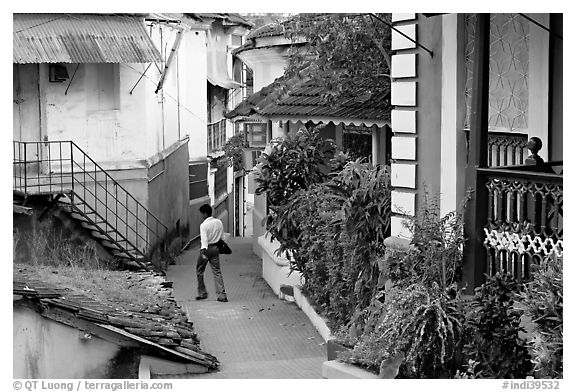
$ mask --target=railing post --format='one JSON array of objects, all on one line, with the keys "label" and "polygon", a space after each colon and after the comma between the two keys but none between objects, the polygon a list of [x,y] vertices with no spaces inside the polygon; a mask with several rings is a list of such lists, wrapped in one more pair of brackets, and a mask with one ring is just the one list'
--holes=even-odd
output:
[{"label": "railing post", "polygon": [[27,143],[25,142],[23,142],[24,150],[24,162],[23,166],[24,168],[24,190],[25,196],[27,193]]},{"label": "railing post", "polygon": [[74,180],[74,165],[73,148],[73,144],[70,140],[70,154],[71,172],[71,186],[73,193],[75,189]]}]

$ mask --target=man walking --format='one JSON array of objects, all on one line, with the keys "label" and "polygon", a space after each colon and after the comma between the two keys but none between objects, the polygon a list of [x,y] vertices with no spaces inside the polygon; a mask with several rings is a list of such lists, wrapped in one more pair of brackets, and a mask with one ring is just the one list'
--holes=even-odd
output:
[{"label": "man walking", "polygon": [[202,300],[207,298],[208,296],[204,282],[204,272],[209,261],[212,270],[215,282],[216,290],[219,302],[228,302],[225,290],[219,262],[219,251],[216,243],[222,238],[223,232],[223,225],[220,220],[212,217],[212,209],[210,205],[205,204],[200,207],[199,211],[204,219],[200,226],[201,248],[197,263],[197,269],[198,295],[195,300]]}]

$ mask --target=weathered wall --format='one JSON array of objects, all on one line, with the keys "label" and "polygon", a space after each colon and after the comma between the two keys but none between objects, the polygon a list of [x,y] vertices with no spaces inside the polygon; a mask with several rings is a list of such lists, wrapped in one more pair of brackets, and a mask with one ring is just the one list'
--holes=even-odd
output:
[{"label": "weathered wall", "polygon": [[151,167],[148,170],[148,209],[168,227],[168,232],[174,236],[178,235],[186,237],[189,225],[188,218],[189,189],[188,180],[188,139],[184,139],[170,147],[166,155],[155,157]]},{"label": "weathered wall", "polygon": [[[40,75],[41,105],[44,109],[43,124],[43,136],[50,140],[73,140],[95,160],[113,168],[115,162],[142,159],[154,153],[157,145],[150,143],[147,136],[157,130],[149,126],[141,112],[148,97],[145,83],[131,94],[129,92],[143,70],[144,64],[80,64],[71,83],[52,83],[48,82],[48,64],[40,64]],[[71,77],[76,70],[77,64],[67,64],[68,72]]]},{"label": "weathered wall", "polygon": [[[40,112],[42,116],[39,126],[26,125],[32,130],[20,130],[24,125],[18,116],[14,123],[14,139],[21,139],[33,131],[42,130],[33,140],[73,140],[93,158],[107,168],[112,168],[120,162],[133,161],[145,159],[164,149],[186,135],[191,135],[197,142],[190,144],[189,156],[197,158],[206,156],[206,53],[204,31],[190,31],[185,33],[177,55],[167,75],[163,89],[157,94],[153,93],[161,73],[155,66],[150,67],[143,78],[137,82],[148,65],[139,64],[66,64],[70,78],[61,84],[48,82],[48,64],[21,67],[20,84],[24,89],[26,101],[14,106],[14,112]],[[161,34],[159,28],[154,28],[152,38],[164,54],[169,55],[176,34],[174,30],[164,27]],[[37,81],[36,87],[21,81]],[[32,97],[39,94],[40,106]]]},{"label": "weathered wall", "polygon": [[40,111],[39,100],[38,77],[38,64],[13,64],[13,139],[21,141],[35,141],[40,140]]},{"label": "weathered wall", "polygon": [[201,215],[199,211],[200,206],[204,204],[210,204],[210,200],[208,196],[203,198],[199,198],[189,201],[188,217],[189,227],[189,238],[192,239],[200,235],[199,227],[203,220]]},{"label": "weathered wall", "polygon": [[112,343],[92,336],[88,339],[84,338],[84,332],[42,317],[34,310],[22,305],[16,300],[13,304],[13,377],[18,379],[39,378],[107,378],[109,363],[119,351],[119,347]]}]

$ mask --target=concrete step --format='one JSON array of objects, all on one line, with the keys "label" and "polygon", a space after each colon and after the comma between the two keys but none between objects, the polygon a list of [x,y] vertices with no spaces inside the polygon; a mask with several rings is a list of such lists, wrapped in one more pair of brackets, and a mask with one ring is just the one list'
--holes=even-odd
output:
[{"label": "concrete step", "polygon": [[121,250],[113,252],[112,252],[114,256],[124,258],[133,259],[131,258],[141,261],[145,260],[145,257],[139,252],[133,249],[129,249],[127,250]]}]

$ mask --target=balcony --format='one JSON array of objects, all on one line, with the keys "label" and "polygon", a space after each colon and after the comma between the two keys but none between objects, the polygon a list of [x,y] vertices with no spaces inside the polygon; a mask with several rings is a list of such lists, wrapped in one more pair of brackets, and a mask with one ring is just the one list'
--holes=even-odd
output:
[{"label": "balcony", "polygon": [[479,181],[486,189],[487,197],[483,200],[486,216],[480,219],[484,233],[483,244],[485,248],[485,271],[489,276],[501,272],[511,272],[521,281],[531,280],[531,265],[540,263],[547,258],[563,258],[563,167],[562,162],[545,163],[545,172],[535,170],[533,165],[522,165],[493,168],[478,168]]}]

